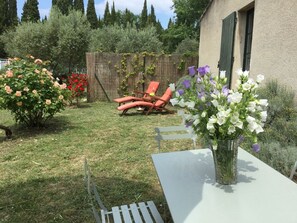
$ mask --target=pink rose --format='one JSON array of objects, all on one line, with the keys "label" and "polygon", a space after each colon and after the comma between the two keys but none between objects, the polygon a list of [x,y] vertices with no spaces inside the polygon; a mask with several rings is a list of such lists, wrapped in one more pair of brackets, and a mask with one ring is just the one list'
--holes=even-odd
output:
[{"label": "pink rose", "polygon": [[60,84],[60,88],[62,89],[66,89],[67,87],[67,86],[64,82],[61,86]]},{"label": "pink rose", "polygon": [[7,70],[6,73],[6,77],[10,78],[13,77],[13,71],[9,70]]},{"label": "pink rose", "polygon": [[36,64],[42,64],[44,62],[40,59],[37,59],[33,62]]},{"label": "pink rose", "polygon": [[5,88],[6,93],[11,94],[12,92],[12,88],[11,90],[10,86],[6,85]]},{"label": "pink rose", "polygon": [[46,105],[50,105],[51,104],[51,100],[47,99],[46,99],[45,103]]},{"label": "pink rose", "polygon": [[15,96],[19,97],[23,95],[22,94],[21,91],[16,91]]}]

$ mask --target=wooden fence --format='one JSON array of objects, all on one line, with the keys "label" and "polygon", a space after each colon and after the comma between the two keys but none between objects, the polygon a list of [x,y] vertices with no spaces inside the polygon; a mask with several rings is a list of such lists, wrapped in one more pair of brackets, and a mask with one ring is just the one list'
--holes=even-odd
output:
[{"label": "wooden fence", "polygon": [[158,95],[162,95],[170,83],[174,83],[180,79],[183,76],[187,74],[187,66],[198,65],[198,57],[187,57],[180,55],[163,55],[135,54],[96,53],[86,53],[88,81],[89,84],[88,89],[88,102],[93,102],[97,100],[106,101],[111,101],[115,98],[117,98],[127,94],[131,94],[135,90],[144,91],[147,87],[148,83],[152,80],[161,82],[157,94]]}]

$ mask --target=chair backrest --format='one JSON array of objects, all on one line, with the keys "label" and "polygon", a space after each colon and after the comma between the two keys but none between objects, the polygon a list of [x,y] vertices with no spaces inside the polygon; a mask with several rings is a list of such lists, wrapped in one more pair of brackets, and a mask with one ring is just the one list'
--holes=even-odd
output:
[{"label": "chair backrest", "polygon": [[93,213],[97,223],[101,223],[102,222],[100,217],[99,216],[98,212],[97,207],[100,207],[101,211],[101,212],[105,213],[108,212],[107,208],[106,208],[101,199],[97,190],[95,183],[92,181],[90,168],[89,168],[88,164],[87,159],[85,159],[84,166],[85,175],[84,178],[86,188],[89,195],[89,198],[91,202]]},{"label": "chair backrest", "polygon": [[150,94],[151,93],[156,93],[158,89],[160,83],[156,81],[151,81],[148,86],[148,87],[146,91],[146,93]]},{"label": "chair backrest", "polygon": [[165,92],[160,99],[161,100],[157,100],[155,104],[155,107],[162,107],[166,105],[168,103],[172,96],[172,92],[170,88],[168,87]]}]

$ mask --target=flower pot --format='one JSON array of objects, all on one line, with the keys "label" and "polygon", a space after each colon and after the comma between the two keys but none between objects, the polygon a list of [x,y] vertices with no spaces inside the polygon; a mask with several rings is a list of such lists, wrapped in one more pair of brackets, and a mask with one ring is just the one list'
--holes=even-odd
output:
[{"label": "flower pot", "polygon": [[217,183],[225,185],[235,184],[237,181],[237,159],[239,142],[238,138],[233,140],[218,140],[217,145],[216,147],[211,144],[211,148],[213,156],[214,161],[215,173],[215,178]]}]

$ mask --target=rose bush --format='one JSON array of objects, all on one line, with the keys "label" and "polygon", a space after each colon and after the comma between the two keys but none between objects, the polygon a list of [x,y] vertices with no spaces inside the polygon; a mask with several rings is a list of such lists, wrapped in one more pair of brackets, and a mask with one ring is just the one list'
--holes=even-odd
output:
[{"label": "rose bush", "polygon": [[42,126],[46,121],[54,116],[58,112],[64,109],[65,105],[65,101],[69,98],[70,94],[66,84],[60,84],[55,79],[52,73],[46,68],[49,62],[44,62],[39,59],[35,59],[32,55],[25,59],[18,58],[10,59],[8,63],[3,70],[0,71],[0,108],[10,110],[14,117],[16,122],[23,123],[29,126]]},{"label": "rose bush", "polygon": [[74,73],[67,77],[67,87],[71,92],[71,100],[76,99],[77,104],[78,104],[78,100],[85,95],[86,89],[88,85],[87,78],[87,74],[78,74]]}]

